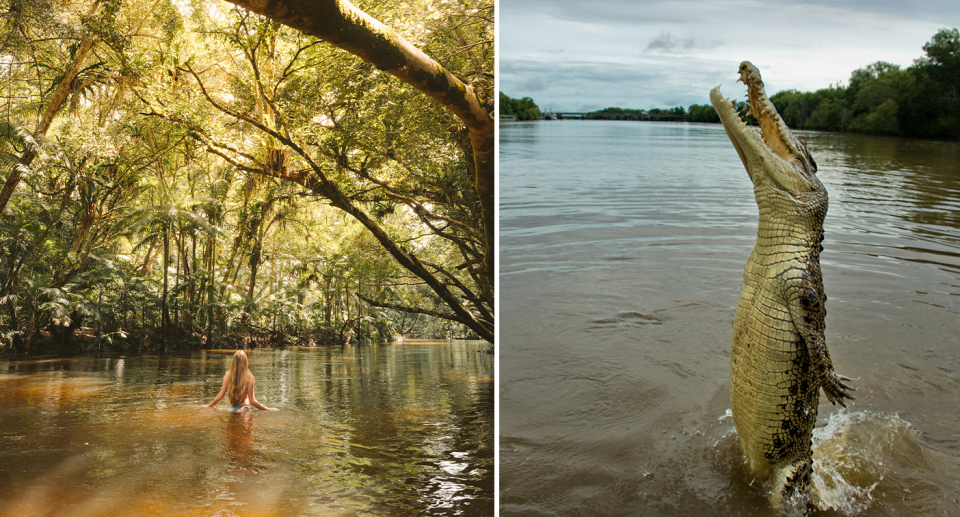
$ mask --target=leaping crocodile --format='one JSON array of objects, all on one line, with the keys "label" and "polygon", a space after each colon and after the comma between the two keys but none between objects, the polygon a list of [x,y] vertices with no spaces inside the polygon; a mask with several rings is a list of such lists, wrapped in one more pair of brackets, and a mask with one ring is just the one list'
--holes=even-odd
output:
[{"label": "leaping crocodile", "polygon": [[739,66],[740,80],[747,86],[749,111],[759,122],[759,128],[747,127],[730,101],[723,98],[717,86],[710,93],[711,101],[753,184],[759,215],[757,240],[745,267],[743,286],[735,314],[731,360],[730,398],[735,427],[752,473],[771,483],[770,501],[777,510],[791,495],[805,491],[812,472],[812,432],[816,421],[820,387],[832,403],[845,406],[844,399],[852,399],[848,378],[836,375],[825,341],[825,301],[820,264],[824,221],[828,204],[828,193],[816,176],[817,167],[803,140],[794,136],[766,95],[759,71],[746,60]]}]

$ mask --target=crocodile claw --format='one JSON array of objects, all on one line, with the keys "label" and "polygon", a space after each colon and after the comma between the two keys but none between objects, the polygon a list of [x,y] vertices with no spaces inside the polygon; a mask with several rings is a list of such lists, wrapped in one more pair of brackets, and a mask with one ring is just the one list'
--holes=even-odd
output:
[{"label": "crocodile claw", "polygon": [[852,379],[835,373],[831,371],[821,386],[829,401],[834,405],[839,404],[843,407],[846,407],[844,399],[854,400],[855,398],[848,392],[857,390],[847,384],[843,381],[852,381]]}]

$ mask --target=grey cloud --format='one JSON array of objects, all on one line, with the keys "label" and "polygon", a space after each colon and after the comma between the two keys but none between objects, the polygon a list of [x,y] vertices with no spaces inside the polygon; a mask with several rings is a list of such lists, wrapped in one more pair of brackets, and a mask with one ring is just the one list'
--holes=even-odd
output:
[{"label": "grey cloud", "polygon": [[621,0],[593,0],[589,2],[560,0],[512,0],[500,2],[501,19],[514,16],[518,19],[559,20],[599,26],[619,25],[632,26],[662,22],[669,23],[683,23],[691,21],[691,13],[712,18],[723,13],[721,9],[730,6],[749,5],[754,2],[735,0],[728,2],[723,2],[716,8],[709,2],[697,0],[651,0],[640,2],[625,2]]},{"label": "grey cloud", "polygon": [[552,86],[574,80],[582,80],[594,83],[617,83],[629,81],[642,82],[653,80],[658,76],[658,71],[651,67],[639,67],[621,64],[583,61],[559,62],[547,62],[523,59],[510,59],[503,57],[500,62],[501,81],[511,80],[516,81],[515,86],[519,88],[528,82],[524,77],[536,77]]},{"label": "grey cloud", "polygon": [[714,41],[710,42],[698,41],[692,36],[685,39],[676,39],[670,33],[662,32],[657,37],[650,40],[644,52],[656,52],[668,54],[679,54],[692,52],[698,50],[713,48],[719,46],[719,42]]},{"label": "grey cloud", "polygon": [[[739,62],[703,60],[690,56],[662,56],[651,55],[642,62],[618,63],[581,61],[550,63],[539,60],[501,58],[500,87],[512,97],[531,96],[542,108],[551,106],[559,110],[591,111],[586,105],[592,108],[614,106],[638,109],[660,108],[708,103],[708,91],[719,83],[733,83]],[[533,91],[529,86],[536,86],[532,77],[550,86],[546,91]]]},{"label": "grey cloud", "polygon": [[550,86],[550,83],[539,77],[526,80],[517,85],[519,89],[530,92],[539,92],[547,90]]}]

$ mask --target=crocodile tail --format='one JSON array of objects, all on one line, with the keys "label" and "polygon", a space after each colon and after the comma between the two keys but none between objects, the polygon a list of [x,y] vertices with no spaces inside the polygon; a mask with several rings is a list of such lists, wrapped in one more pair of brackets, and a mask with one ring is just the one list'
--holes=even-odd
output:
[{"label": "crocodile tail", "polygon": [[803,459],[784,466],[777,470],[770,495],[771,505],[782,514],[790,507],[796,505],[799,499],[804,498],[811,481],[812,469],[812,459]]}]

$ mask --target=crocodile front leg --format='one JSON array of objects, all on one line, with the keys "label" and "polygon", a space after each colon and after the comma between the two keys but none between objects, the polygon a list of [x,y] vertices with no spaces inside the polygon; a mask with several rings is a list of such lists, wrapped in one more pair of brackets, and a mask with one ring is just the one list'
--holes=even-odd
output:
[{"label": "crocodile front leg", "polygon": [[807,267],[790,269],[784,285],[786,290],[784,296],[795,326],[802,337],[811,361],[811,365],[820,386],[824,391],[831,403],[846,407],[844,399],[855,399],[849,392],[856,390],[844,383],[852,379],[836,374],[825,341],[824,331],[826,311],[825,304],[826,298],[823,289],[819,264],[812,264]]}]

